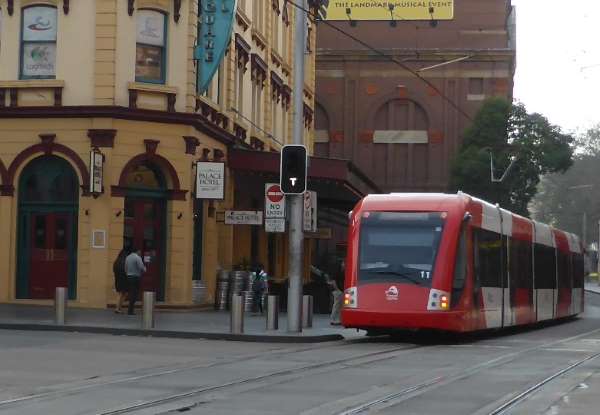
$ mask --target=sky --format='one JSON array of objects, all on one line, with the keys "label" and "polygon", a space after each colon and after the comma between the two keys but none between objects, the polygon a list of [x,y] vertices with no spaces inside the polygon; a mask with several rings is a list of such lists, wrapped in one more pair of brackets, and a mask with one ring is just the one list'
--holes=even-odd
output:
[{"label": "sky", "polygon": [[515,80],[515,99],[524,103],[529,112],[538,112],[547,117],[551,123],[561,126],[565,132],[581,131],[600,122],[600,0],[511,0],[517,8],[517,68]]}]

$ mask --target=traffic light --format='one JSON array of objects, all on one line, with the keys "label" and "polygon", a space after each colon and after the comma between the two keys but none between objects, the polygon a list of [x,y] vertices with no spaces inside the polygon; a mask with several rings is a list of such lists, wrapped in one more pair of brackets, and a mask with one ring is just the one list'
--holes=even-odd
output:
[{"label": "traffic light", "polygon": [[306,191],[307,177],[307,151],[305,146],[301,145],[285,145],[282,149],[280,163],[280,185],[281,189],[284,194],[302,194]]}]

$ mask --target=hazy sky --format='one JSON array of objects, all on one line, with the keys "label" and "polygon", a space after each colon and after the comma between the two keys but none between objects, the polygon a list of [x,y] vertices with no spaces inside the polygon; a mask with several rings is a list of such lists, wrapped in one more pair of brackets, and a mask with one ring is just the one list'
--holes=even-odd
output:
[{"label": "hazy sky", "polygon": [[553,123],[568,131],[583,129],[600,122],[600,0],[512,0],[513,5],[517,5],[517,66],[515,92],[515,98],[523,102],[529,111],[542,113]]}]

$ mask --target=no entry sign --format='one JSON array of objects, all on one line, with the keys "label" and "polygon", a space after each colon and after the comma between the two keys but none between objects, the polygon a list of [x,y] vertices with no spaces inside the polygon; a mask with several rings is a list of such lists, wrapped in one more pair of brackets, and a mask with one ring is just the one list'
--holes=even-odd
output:
[{"label": "no entry sign", "polygon": [[285,218],[285,199],[284,195],[281,190],[279,184],[267,183],[265,186],[265,218]]}]

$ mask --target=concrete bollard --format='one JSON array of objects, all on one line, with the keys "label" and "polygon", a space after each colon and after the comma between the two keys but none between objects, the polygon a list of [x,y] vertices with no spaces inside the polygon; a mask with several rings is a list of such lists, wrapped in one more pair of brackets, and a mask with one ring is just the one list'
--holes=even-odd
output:
[{"label": "concrete bollard", "polygon": [[267,295],[267,307],[266,330],[278,330],[279,310],[279,297],[275,295]]},{"label": "concrete bollard", "polygon": [[142,324],[142,329],[148,330],[154,328],[155,324],[154,312],[155,304],[155,293],[151,291],[143,291],[143,301]]},{"label": "concrete bollard", "polygon": [[302,300],[302,328],[311,328],[313,320],[313,297],[309,295],[303,295]]},{"label": "concrete bollard", "polygon": [[60,325],[65,325],[65,317],[67,305],[67,288],[63,287],[56,287],[55,294],[55,324]]},{"label": "concrete bollard", "polygon": [[234,294],[231,299],[230,324],[230,332],[233,334],[243,334],[244,330],[244,312],[245,300],[244,295]]}]

